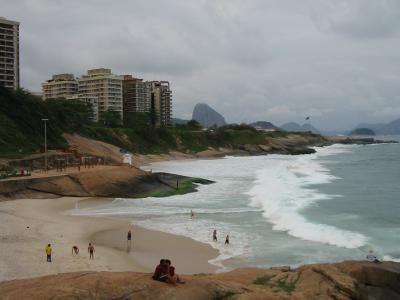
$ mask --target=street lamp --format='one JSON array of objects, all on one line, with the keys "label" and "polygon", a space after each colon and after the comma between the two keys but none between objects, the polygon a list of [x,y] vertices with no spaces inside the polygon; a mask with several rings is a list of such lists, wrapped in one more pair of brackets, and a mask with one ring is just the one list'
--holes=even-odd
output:
[{"label": "street lamp", "polygon": [[48,169],[47,162],[47,123],[48,119],[46,118],[44,118],[40,120],[44,121],[44,134],[45,140],[44,138],[45,152],[45,171],[46,173]]}]

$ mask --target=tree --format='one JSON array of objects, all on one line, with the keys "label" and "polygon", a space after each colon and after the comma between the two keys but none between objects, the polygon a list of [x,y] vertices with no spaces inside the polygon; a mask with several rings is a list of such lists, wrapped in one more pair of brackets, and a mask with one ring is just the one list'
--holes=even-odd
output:
[{"label": "tree", "polygon": [[124,127],[128,128],[132,128],[137,130],[141,130],[151,128],[151,120],[150,113],[146,112],[137,112],[133,113],[126,113],[124,116]]},{"label": "tree", "polygon": [[111,109],[109,109],[106,111],[101,113],[100,116],[100,120],[105,126],[112,127],[117,127],[121,126],[122,122],[121,120],[121,116],[118,112]]}]

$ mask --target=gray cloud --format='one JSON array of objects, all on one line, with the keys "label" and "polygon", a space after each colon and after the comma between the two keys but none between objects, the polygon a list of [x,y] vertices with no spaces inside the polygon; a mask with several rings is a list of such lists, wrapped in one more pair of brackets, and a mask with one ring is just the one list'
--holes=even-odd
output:
[{"label": "gray cloud", "polygon": [[375,1],[353,0],[338,0],[336,1],[322,1],[313,7],[312,14],[319,28],[324,31],[330,31],[351,37],[366,38],[381,38],[398,33],[400,26],[399,17],[400,19],[400,2],[397,0],[383,0]]},{"label": "gray cloud", "polygon": [[400,5],[399,0],[252,0],[248,1],[230,0],[196,0],[136,1],[120,0],[116,1],[94,0],[77,1],[23,0],[14,1],[0,0],[1,15],[21,22],[21,74],[23,86],[33,91],[40,90],[40,83],[54,73],[72,72],[79,76],[92,67],[108,67],[121,74],[130,73],[145,79],[164,79],[170,81],[173,89],[175,117],[189,118],[193,107],[198,102],[207,102],[232,122],[267,120],[279,124],[289,121],[302,121],[305,115],[311,115],[314,124],[321,128],[347,129],[362,121],[377,122],[399,117],[400,55],[399,51]]}]

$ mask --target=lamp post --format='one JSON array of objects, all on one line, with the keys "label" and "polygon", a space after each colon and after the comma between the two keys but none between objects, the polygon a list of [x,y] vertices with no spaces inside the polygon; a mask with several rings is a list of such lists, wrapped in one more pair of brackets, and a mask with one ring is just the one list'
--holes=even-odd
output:
[{"label": "lamp post", "polygon": [[46,173],[48,169],[47,160],[47,123],[48,119],[44,118],[40,120],[44,121],[44,136],[45,140],[44,138],[45,152],[45,171]]}]

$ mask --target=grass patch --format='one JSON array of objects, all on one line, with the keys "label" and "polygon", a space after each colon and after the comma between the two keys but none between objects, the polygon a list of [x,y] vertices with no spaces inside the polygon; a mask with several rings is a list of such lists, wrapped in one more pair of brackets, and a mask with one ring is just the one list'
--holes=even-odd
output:
[{"label": "grass patch", "polygon": [[254,280],[253,283],[259,285],[264,285],[270,281],[275,275],[268,275],[260,277],[259,277]]},{"label": "grass patch", "polygon": [[238,293],[231,291],[227,291],[225,292],[221,292],[223,293],[217,292],[217,293],[215,297],[214,296],[213,300],[221,300],[230,299],[228,298],[232,297]]},{"label": "grass patch", "polygon": [[299,275],[294,281],[289,281],[287,277],[283,279],[279,279],[276,281],[271,282],[271,280],[276,276],[274,275],[267,275],[260,277],[256,278],[253,282],[254,284],[263,285],[273,289],[274,292],[277,292],[282,291],[291,294],[295,289],[297,283],[299,279]]},{"label": "grass patch", "polygon": [[297,280],[293,282],[289,282],[284,280],[279,280],[276,286],[281,290],[286,291],[284,292],[290,293],[294,291],[296,286]]},{"label": "grass patch", "polygon": [[183,181],[179,181],[178,186],[178,188],[173,188],[171,185],[171,189],[167,190],[152,191],[152,192],[145,193],[138,195],[138,198],[155,197],[166,197],[176,195],[181,195],[196,191],[197,184],[195,183],[201,183],[201,179],[193,178],[195,179],[190,179]]}]

